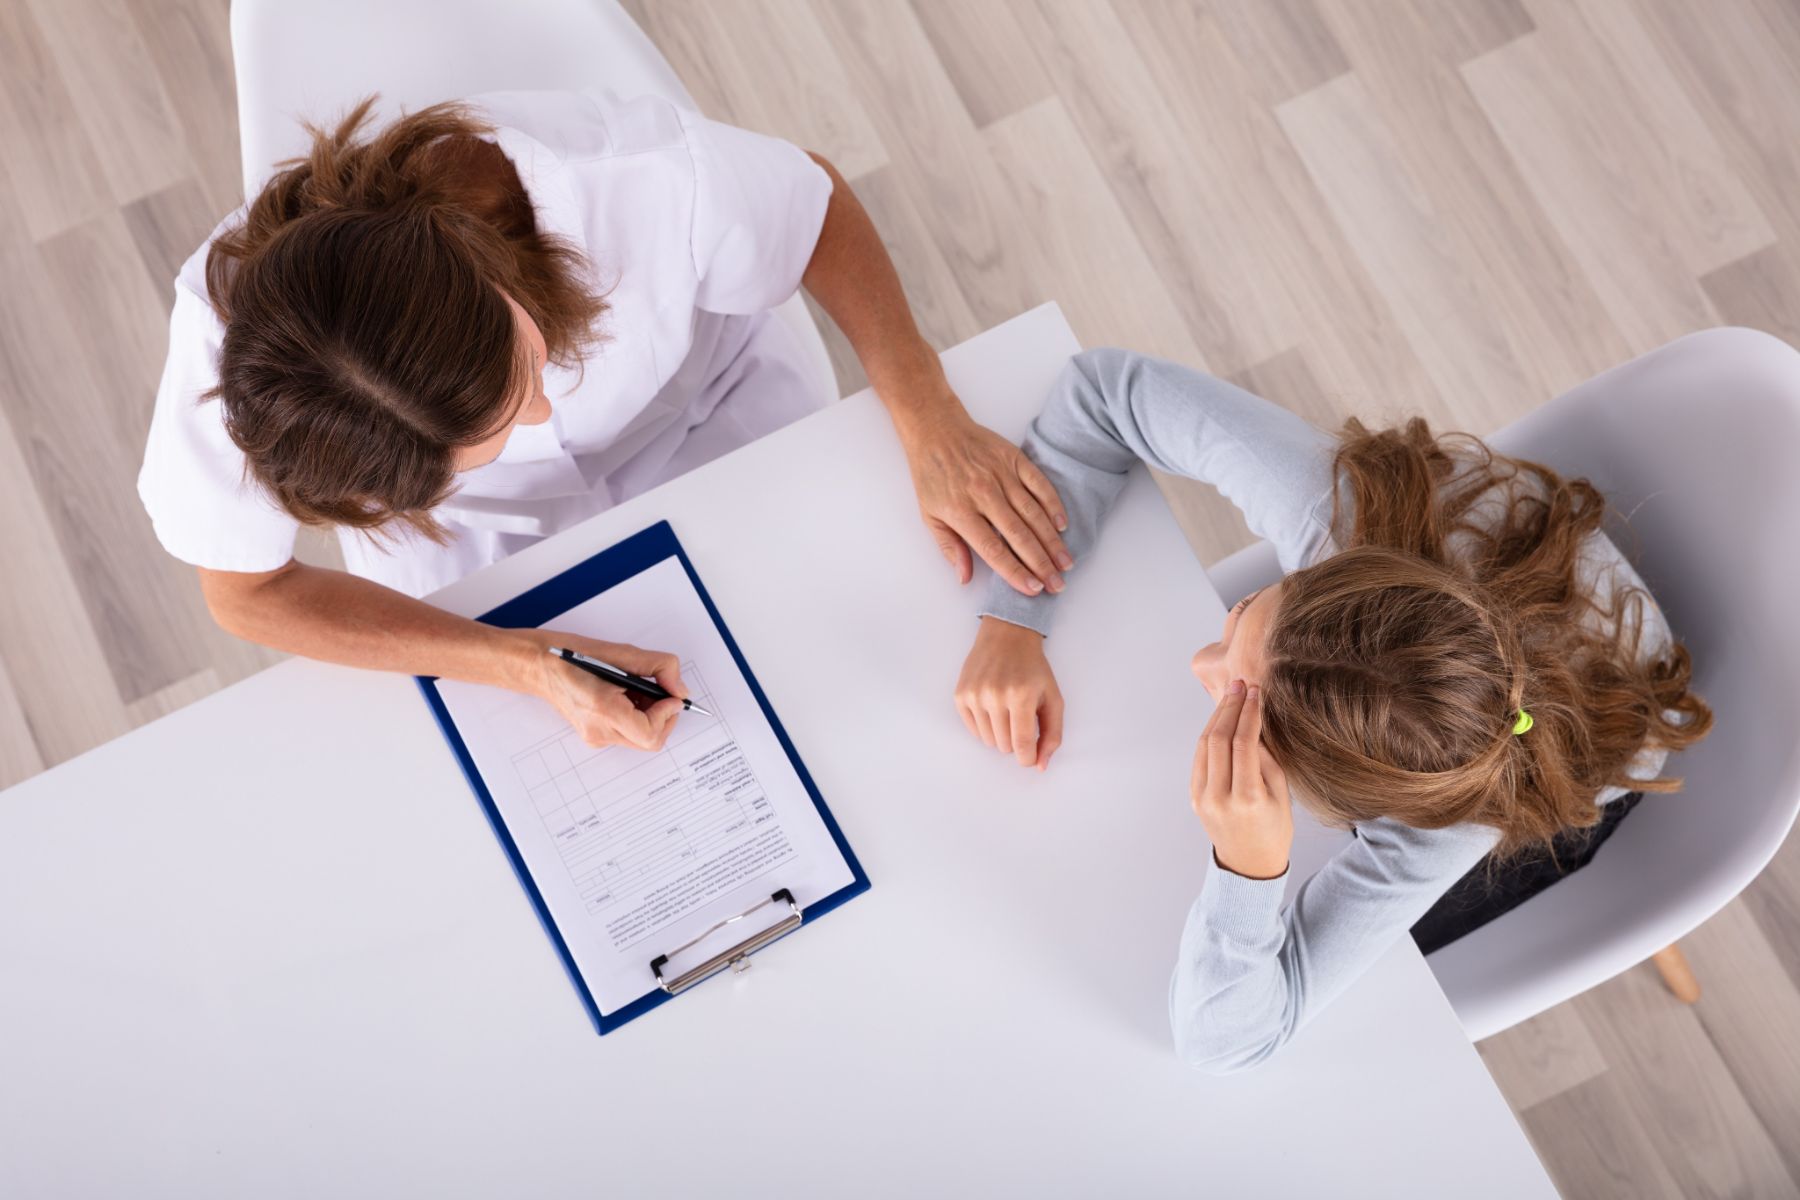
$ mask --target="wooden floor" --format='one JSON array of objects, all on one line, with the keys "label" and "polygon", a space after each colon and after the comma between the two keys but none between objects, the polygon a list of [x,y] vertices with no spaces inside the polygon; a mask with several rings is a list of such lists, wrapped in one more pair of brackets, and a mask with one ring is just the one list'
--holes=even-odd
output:
[{"label": "wooden floor", "polygon": [[[708,112],[824,152],[852,180],[884,231],[930,338],[948,346],[1046,299],[1058,300],[1086,344],[1120,343],[1207,366],[1320,421],[1413,412],[1485,433],[1598,371],[1688,331],[1730,321],[1800,338],[1800,4],[1785,0],[627,0]],[[240,199],[226,13],[223,0],[0,0],[0,564],[0,784],[16,781],[259,668],[273,657],[212,631],[189,573],[159,552],[133,488],[161,360],[173,268]],[[1677,1005],[1645,966],[1482,1046],[1482,1052],[1568,1196],[1792,1196],[1800,1193],[1800,844],[1791,844],[1750,891],[1684,943],[1707,991],[1696,1008]],[[1236,514],[1199,489],[1180,489],[1178,508],[1206,562],[1247,540]],[[834,342],[844,387],[861,386],[857,368]]]}]

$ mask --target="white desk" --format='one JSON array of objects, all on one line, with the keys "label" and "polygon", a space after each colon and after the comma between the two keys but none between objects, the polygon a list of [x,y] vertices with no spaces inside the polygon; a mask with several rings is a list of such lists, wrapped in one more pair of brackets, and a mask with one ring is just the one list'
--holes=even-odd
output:
[{"label": "white desk", "polygon": [[[1251,1074],[1212,1080],[1177,1065],[1164,1009],[1174,946],[1208,852],[1184,788],[1206,702],[1186,659],[1222,618],[1221,606],[1147,478],[1133,482],[1098,551],[1077,567],[1051,652],[1069,701],[1069,740],[1048,774],[1027,773],[972,741],[949,697],[973,628],[974,595],[957,590],[918,521],[900,452],[877,403],[856,397],[456,586],[443,602],[471,615],[659,518],[670,518],[874,882],[873,891],[762,953],[745,977],[716,979],[610,1036],[596,1037],[411,680],[292,661],[0,794],[0,1194],[176,1196],[1090,1195],[1541,1196],[1555,1193],[1411,942],[1402,943],[1280,1057]],[[1020,436],[1075,340],[1057,310],[1046,306],[946,354],[952,380],[979,418]]]}]

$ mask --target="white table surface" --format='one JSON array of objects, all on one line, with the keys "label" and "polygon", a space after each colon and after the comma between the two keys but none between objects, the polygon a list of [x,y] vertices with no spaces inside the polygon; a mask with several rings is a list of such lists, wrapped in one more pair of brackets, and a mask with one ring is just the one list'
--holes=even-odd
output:
[{"label": "white table surface", "polygon": [[[1174,1060],[1165,1017],[1172,954],[1208,850],[1185,793],[1191,749],[1208,704],[1186,663],[1223,611],[1150,481],[1139,474],[1071,584],[1051,650],[1069,704],[1067,744],[1049,773],[1026,773],[967,736],[949,696],[973,630],[974,593],[958,590],[918,520],[901,454],[878,404],[865,393],[458,584],[441,602],[472,615],[657,519],[670,519],[874,883],[872,891],[761,953],[746,976],[718,978],[605,1038],[597,1037],[411,680],[293,660],[0,794],[0,1194],[11,1196],[546,1196],[599,1194],[1153,1196],[1240,1190],[1263,1196],[1541,1196],[1555,1192],[1419,955],[1405,940],[1281,1054],[1257,1071],[1216,1080]],[[1057,310],[1046,305],[945,354],[951,378],[977,417],[1019,437],[1076,340]]]}]

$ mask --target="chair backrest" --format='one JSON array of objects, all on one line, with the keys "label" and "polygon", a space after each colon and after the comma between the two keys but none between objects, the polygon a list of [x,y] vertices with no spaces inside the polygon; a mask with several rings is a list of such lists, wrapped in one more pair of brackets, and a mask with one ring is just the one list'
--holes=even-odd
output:
[{"label": "chair backrest", "polygon": [[1694,659],[1696,689],[1717,712],[1715,733],[1669,766],[1688,780],[1681,800],[1642,808],[1679,824],[1680,838],[1663,840],[1639,866],[1665,880],[1715,894],[1714,910],[1767,863],[1800,810],[1800,622],[1793,617],[1800,594],[1800,470],[1800,353],[1774,337],[1749,329],[1720,328],[1691,335],[1588,381],[1492,437],[1496,449],[1593,480],[1625,520],[1611,535],[1640,573]]},{"label": "chair backrest", "polygon": [[624,96],[655,94],[693,110],[696,105],[658,50],[615,0],[520,0],[502,5],[486,0],[235,0],[230,11],[246,195],[255,195],[277,161],[302,153],[308,143],[298,120],[329,121],[369,94],[378,93],[377,119],[438,102],[493,91],[575,89],[604,85]]},{"label": "chair backrest", "polygon": [[1716,711],[1715,732],[1665,768],[1685,781],[1680,793],[1649,797],[1591,865],[1514,913],[1433,955],[1432,965],[1472,1037],[1484,1037],[1608,978],[1691,931],[1751,882],[1782,844],[1800,807],[1800,625],[1792,617],[1800,572],[1793,550],[1800,512],[1800,353],[1774,337],[1748,329],[1722,328],[1691,335],[1594,378],[1491,437],[1495,449],[1593,480],[1624,519],[1611,535],[1642,576],[1693,657],[1695,689]]},{"label": "chair backrest", "polygon": [[[301,120],[327,124],[370,94],[376,94],[375,122],[434,103],[497,91],[608,88],[622,97],[655,95],[695,112],[699,108],[658,49],[615,0],[349,0],[233,0],[231,22],[245,195],[255,197],[279,161],[304,153],[309,142]],[[798,294],[773,310],[793,335],[804,366],[823,397],[835,400],[840,394],[828,350]]]},{"label": "chair backrest", "polygon": [[[1800,624],[1790,615],[1800,594],[1800,561],[1793,552],[1800,514],[1800,353],[1767,333],[1723,327],[1690,335],[1585,382],[1487,439],[1497,449],[1595,482],[1621,517],[1608,532],[1640,573],[1694,659],[1696,689],[1716,711],[1715,731],[1695,748],[1670,760],[1667,771],[1685,780],[1681,792],[1648,798],[1593,863],[1516,911],[1434,954],[1430,963],[1472,1037],[1485,1037],[1594,985],[1691,931],[1751,882],[1778,849],[1800,811]],[[1260,542],[1208,570],[1228,602],[1279,576],[1271,548]],[[1322,842],[1306,861],[1316,864],[1331,847]]]}]

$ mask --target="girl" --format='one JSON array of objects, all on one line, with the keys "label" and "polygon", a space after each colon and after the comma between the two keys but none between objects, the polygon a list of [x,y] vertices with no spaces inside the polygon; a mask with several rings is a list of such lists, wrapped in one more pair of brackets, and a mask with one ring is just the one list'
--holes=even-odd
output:
[{"label": "girl", "polygon": [[[449,615],[415,599],[812,411],[824,400],[787,328],[768,312],[804,285],[854,346],[907,449],[922,514],[956,573],[967,581],[970,547],[1023,589],[1061,588],[1060,504],[1042,476],[1014,447],[969,419],[916,327],[880,238],[846,182],[822,160],[784,142],[706,120],[655,96],[623,101],[605,92],[513,92],[421,110],[362,138],[369,101],[278,174],[186,263],[177,279],[170,347],[138,488],[165,548],[198,569],[208,608],[227,631],[283,650],[340,663],[495,684],[543,696],[591,742],[658,748],[681,707],[672,700],[641,713],[621,691],[549,658],[545,642],[577,646],[684,694],[673,655],[535,630],[498,630]],[[292,551],[302,522],[337,528],[349,573],[297,564]]]},{"label": "girl", "polygon": [[[1675,791],[1679,782],[1659,776],[1666,755],[1705,736],[1712,713],[1689,689],[1690,663],[1633,569],[1600,530],[1605,501],[1589,483],[1493,454],[1472,436],[1432,437],[1423,421],[1376,433],[1351,420],[1336,440],[1283,409],[1197,371],[1115,349],[1075,358],[1024,443],[1066,502],[1069,551],[1082,556],[1136,461],[1213,484],[1276,549],[1285,578],[1236,604],[1218,641],[1195,654],[1193,670],[1218,704],[1196,752],[1190,799],[1214,846],[1205,884],[1188,917],[1169,997],[1176,1048],[1189,1064],[1221,1073],[1266,1059],[1409,928],[1428,952],[1488,921],[1587,860],[1644,791]],[[993,586],[955,695],[964,722],[988,745],[1044,770],[1061,741],[1063,704],[1044,650],[1055,598],[1015,596]],[[1358,836],[1282,905],[1292,831],[1289,793],[1328,823],[1352,827]]]}]

